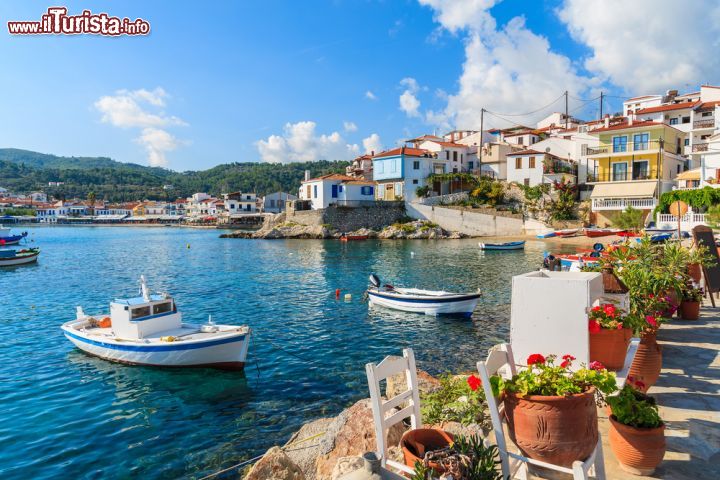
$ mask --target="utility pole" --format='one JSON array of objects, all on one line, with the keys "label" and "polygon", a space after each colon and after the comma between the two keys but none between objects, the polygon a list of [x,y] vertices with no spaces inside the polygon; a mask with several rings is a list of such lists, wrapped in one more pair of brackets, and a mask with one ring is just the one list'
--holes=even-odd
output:
[{"label": "utility pole", "polygon": [[565,94],[565,127],[567,130],[568,126],[569,117],[568,114],[568,92],[566,89]]},{"label": "utility pole", "polygon": [[600,97],[600,102],[599,117],[601,121],[603,117],[603,100],[604,94],[601,90]]},{"label": "utility pole", "polygon": [[481,108],[480,131],[480,138],[478,154],[478,164],[479,176],[482,176],[482,156],[483,142],[484,130],[483,132],[484,124],[484,108]]}]

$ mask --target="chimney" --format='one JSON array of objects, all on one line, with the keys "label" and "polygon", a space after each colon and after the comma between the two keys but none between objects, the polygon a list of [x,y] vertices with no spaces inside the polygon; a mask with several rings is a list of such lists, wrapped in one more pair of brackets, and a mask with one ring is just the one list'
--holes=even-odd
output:
[{"label": "chimney", "polygon": [[304,180],[306,181],[310,180],[310,172],[309,170],[305,170],[304,175]]},{"label": "chimney", "polygon": [[604,119],[604,127],[607,128],[609,127],[610,122],[610,118],[608,114],[607,113]]},{"label": "chimney", "polygon": [[632,113],[628,115],[628,125],[631,126],[633,125],[634,117],[634,113]]},{"label": "chimney", "polygon": [[375,153],[373,149],[371,152],[371,156],[375,156]]}]

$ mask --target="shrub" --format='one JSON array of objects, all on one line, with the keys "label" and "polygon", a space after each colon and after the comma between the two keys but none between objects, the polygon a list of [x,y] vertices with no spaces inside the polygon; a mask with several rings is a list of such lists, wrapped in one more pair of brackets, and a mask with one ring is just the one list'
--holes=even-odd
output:
[{"label": "shrub", "polygon": [[643,226],[643,214],[641,210],[633,208],[632,206],[628,206],[625,210],[616,215],[612,222],[614,227],[626,230],[640,230]]},{"label": "shrub", "polygon": [[416,195],[421,198],[428,197],[431,191],[431,187],[428,185],[424,185],[426,186],[417,187],[416,190]]},{"label": "shrub", "polygon": [[473,375],[466,378],[449,374],[439,376],[440,387],[432,392],[421,395],[421,410],[423,422],[429,425],[434,425],[451,421],[464,425],[485,423],[485,397],[478,378]]},{"label": "shrub", "polygon": [[[617,396],[607,396],[606,401],[612,410],[612,414],[619,423],[633,427],[640,428],[654,428],[659,427],[663,423],[659,416],[657,404],[653,398],[633,388],[630,384],[626,384]],[[642,386],[641,382],[636,382],[637,387]],[[628,377],[627,381],[632,382],[632,377]]]},{"label": "shrub", "polygon": [[553,186],[557,194],[557,199],[551,201],[548,210],[551,219],[558,221],[570,220],[574,218],[574,211],[577,188],[574,184],[563,181],[559,182],[554,182]]}]

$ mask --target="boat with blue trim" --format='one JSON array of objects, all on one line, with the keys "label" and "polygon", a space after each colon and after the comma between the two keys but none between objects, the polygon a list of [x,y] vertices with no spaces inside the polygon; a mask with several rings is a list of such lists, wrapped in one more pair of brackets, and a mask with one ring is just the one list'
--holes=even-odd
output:
[{"label": "boat with blue trim", "polygon": [[395,287],[387,284],[382,286],[379,278],[375,274],[371,274],[369,279],[371,285],[366,292],[370,306],[379,306],[397,310],[434,316],[445,315],[457,315],[470,316],[473,312],[479,301],[481,295],[479,291],[472,293],[459,293]]},{"label": "boat with blue trim", "polygon": [[23,231],[21,234],[15,235],[12,234],[12,229],[0,225],[0,246],[6,246],[15,245],[19,244],[21,240],[27,237],[28,233]]},{"label": "boat with blue trim", "polygon": [[10,249],[0,249],[0,267],[23,265],[37,262],[40,252],[40,248],[29,248],[27,249],[18,250]]},{"label": "boat with blue trim", "polygon": [[77,307],[76,320],[64,323],[61,327],[65,335],[73,344],[86,353],[111,361],[136,365],[167,367],[205,367],[232,370],[243,370],[246,361],[251,331],[248,326],[222,325],[213,323],[211,317],[206,324],[184,323],[173,298],[167,294],[150,294],[144,276],[140,276],[141,295],[137,297],[112,300],[109,315],[86,315],[81,307]]},{"label": "boat with blue trim", "polygon": [[485,243],[481,242],[478,244],[481,250],[519,250],[524,249],[525,245],[525,241],[515,241],[517,242],[493,243]]}]

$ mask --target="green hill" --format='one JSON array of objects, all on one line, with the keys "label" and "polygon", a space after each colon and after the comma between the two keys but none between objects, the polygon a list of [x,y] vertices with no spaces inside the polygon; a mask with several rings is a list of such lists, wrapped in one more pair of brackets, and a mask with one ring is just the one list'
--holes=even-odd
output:
[{"label": "green hill", "polygon": [[[320,160],[322,161],[284,164],[256,163],[233,163],[220,165],[204,171],[175,172],[171,170],[119,162],[105,157],[62,157],[15,149],[0,149],[0,186],[15,192],[27,192],[41,190],[57,198],[86,198],[89,192],[94,192],[98,198],[110,201],[157,200],[167,200],[188,196],[196,192],[206,192],[214,195],[234,191],[252,191],[262,195],[276,191],[297,192],[305,170],[309,170],[312,176],[344,171],[349,162]],[[48,182],[65,182],[61,187],[48,187]],[[173,185],[171,190],[163,189],[164,185]]]}]

